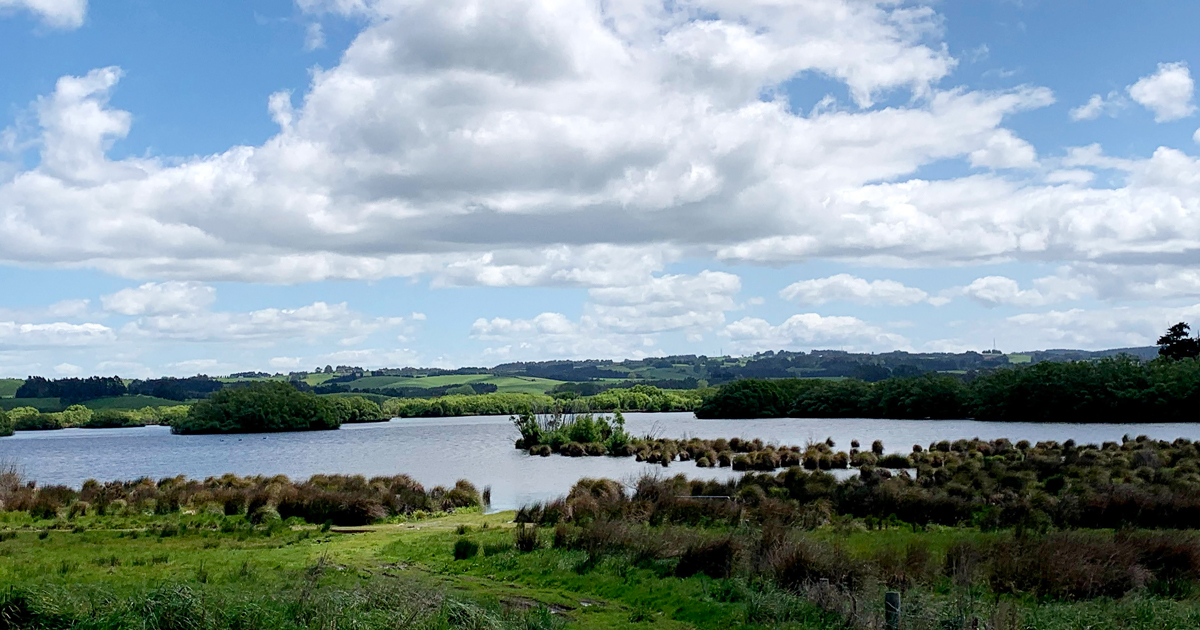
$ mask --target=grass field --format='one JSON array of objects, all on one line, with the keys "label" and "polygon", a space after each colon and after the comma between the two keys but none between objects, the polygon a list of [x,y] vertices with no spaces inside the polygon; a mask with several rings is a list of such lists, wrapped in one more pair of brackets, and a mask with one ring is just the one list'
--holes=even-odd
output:
[{"label": "grass field", "polygon": [[17,390],[24,382],[22,379],[0,379],[0,398],[10,398],[15,396]]},{"label": "grass field", "polygon": [[174,406],[184,404],[184,402],[141,395],[113,397],[96,399],[85,402],[84,406],[94,410],[109,409],[117,409],[121,410],[138,409],[149,407]]},{"label": "grass field", "polygon": [[0,400],[0,408],[7,410],[19,407],[32,407],[44,412],[54,412],[61,411],[62,407],[59,398],[5,398]]},{"label": "grass field", "polygon": [[[574,628],[822,629],[844,626],[842,620],[802,598],[737,578],[674,577],[673,561],[602,555],[592,559],[586,551],[551,548],[552,528],[540,528],[538,549],[523,554],[515,549],[511,512],[485,515],[470,511],[438,518],[341,530],[310,526],[253,528],[242,518],[210,514],[123,518],[82,516],[50,532],[23,513],[0,513],[0,607],[15,628],[121,627],[204,628],[392,627],[525,629]],[[970,605],[1008,611],[1013,623],[998,627],[1027,630],[1140,630],[1198,627],[1200,604],[1193,596],[1171,599],[1140,595],[1073,602],[1008,597],[1003,604],[982,597]],[[958,540],[988,536],[973,530],[842,532],[826,527],[810,535],[864,556],[887,549],[902,550],[921,539],[939,556]],[[477,553],[455,560],[453,548],[463,538],[477,545]],[[948,595],[907,591],[905,602]],[[433,623],[413,624],[418,615],[426,615]],[[907,623],[904,628],[950,627]],[[861,605],[882,607],[882,598]]]},{"label": "grass field", "polygon": [[1025,354],[1008,354],[1007,357],[1010,363],[1015,364],[1025,364],[1030,363],[1032,358],[1031,355]]},{"label": "grass field", "polygon": [[376,389],[394,387],[432,388],[473,383],[485,383],[496,384],[500,393],[532,393],[541,394],[547,392],[562,382],[555,380],[529,377],[511,376],[483,375],[447,375],[422,377],[373,376],[355,380],[347,384],[352,387]]}]

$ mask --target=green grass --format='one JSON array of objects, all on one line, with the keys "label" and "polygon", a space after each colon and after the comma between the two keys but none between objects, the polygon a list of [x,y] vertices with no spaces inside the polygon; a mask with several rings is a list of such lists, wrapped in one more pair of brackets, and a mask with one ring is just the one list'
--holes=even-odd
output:
[{"label": "green grass", "polygon": [[1007,357],[1010,363],[1015,364],[1021,364],[1030,363],[1032,358],[1030,354],[1008,354]]},{"label": "green grass", "polygon": [[110,409],[127,410],[149,407],[174,406],[187,403],[178,401],[142,395],[135,395],[131,396],[111,397],[90,400],[82,404],[92,410]]},{"label": "green grass", "polygon": [[5,398],[0,400],[0,408],[7,410],[19,407],[33,407],[43,412],[54,412],[61,411],[63,408],[58,398]]},{"label": "green grass", "polygon": [[[541,548],[523,555],[513,548],[512,512],[487,515],[473,512],[404,523],[357,528],[341,534],[311,526],[250,529],[242,517],[226,518],[211,514],[162,516],[82,517],[46,532],[53,521],[34,521],[24,513],[0,513],[0,531],[17,535],[0,537],[0,600],[19,590],[40,610],[66,615],[96,616],[86,628],[131,627],[132,617],[113,622],[110,614],[143,614],[166,601],[187,607],[191,628],[262,627],[406,627],[392,614],[411,611],[410,602],[427,602],[435,622],[427,627],[553,628],[547,617],[518,618],[525,609],[553,608],[557,622],[584,629],[619,628],[713,629],[772,628],[812,630],[842,626],[840,620],[793,596],[735,579],[721,580],[700,576],[683,579],[672,576],[673,562],[614,555],[590,562],[585,552],[549,548],[550,528],[539,529]],[[1069,602],[1006,598],[1002,603],[1016,612],[1016,627],[1032,630],[1140,630],[1200,627],[1200,602],[1193,598],[1171,600],[1135,594],[1124,598]],[[955,540],[996,536],[970,529],[932,528],[924,533],[903,529],[845,532],[827,527],[810,534],[864,557],[886,548],[903,549],[912,541],[927,541],[936,561]],[[445,598],[473,606],[496,621],[489,624],[436,625]],[[747,615],[785,607],[791,612],[791,622],[746,623]],[[451,550],[461,537],[479,544],[480,554],[456,561]],[[907,591],[905,602],[945,596],[949,593]],[[982,596],[974,601],[975,611],[984,614],[999,605]],[[156,535],[164,525],[173,526],[173,536]],[[48,620],[44,627],[72,627]],[[260,622],[247,625],[243,613]]]},{"label": "green grass", "polygon": [[20,379],[0,379],[0,398],[9,398],[14,397],[17,391],[24,381]]}]

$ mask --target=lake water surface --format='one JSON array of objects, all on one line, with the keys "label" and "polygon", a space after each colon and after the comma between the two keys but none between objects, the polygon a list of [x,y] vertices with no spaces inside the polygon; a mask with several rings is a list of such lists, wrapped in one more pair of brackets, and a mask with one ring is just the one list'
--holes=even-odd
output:
[{"label": "lake water surface", "polygon": [[[398,419],[385,423],[345,425],[338,431],[212,436],[175,436],[165,427],[24,432],[0,440],[0,462],[17,462],[27,477],[43,484],[79,485],[86,479],[110,480],[183,475],[198,479],[229,472],[242,475],[283,474],[298,480],[320,473],[379,475],[408,474],[427,486],[448,485],[464,477],[482,488],[491,485],[494,509],[511,509],[528,502],[562,496],[580,477],[605,477],[628,481],[643,473],[678,474],[707,478],[725,478],[738,475],[727,469],[699,469],[690,462],[676,462],[668,468],[635,462],[632,458],[588,457],[532,457],[512,447],[518,433],[504,416]],[[688,413],[626,414],[627,429],[635,435],[651,434],[659,437],[758,438],[779,444],[797,445],[832,437],[840,449],[848,449],[851,439],[859,439],[867,449],[873,439],[881,439],[889,452],[910,452],[912,445],[971,437],[1035,441],[1075,439],[1079,443],[1098,443],[1144,434],[1156,439],[1200,438],[1200,424],[1049,424],[932,420],[824,419],[699,420]]]}]

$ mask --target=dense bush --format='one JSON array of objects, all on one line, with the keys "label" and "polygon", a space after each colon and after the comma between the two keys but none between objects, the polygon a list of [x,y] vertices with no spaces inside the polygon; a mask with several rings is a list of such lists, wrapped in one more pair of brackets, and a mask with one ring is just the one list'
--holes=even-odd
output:
[{"label": "dense bush", "polygon": [[87,420],[80,424],[74,426],[81,428],[124,428],[141,427],[147,424],[144,420],[139,419],[139,414],[118,410],[98,410],[90,414]]},{"label": "dense bush", "polygon": [[19,431],[57,430],[63,428],[62,421],[57,414],[51,414],[37,413],[30,415],[29,414],[18,416],[14,422],[14,430]]},{"label": "dense bush", "polygon": [[1145,363],[1126,357],[1077,362],[1043,362],[1030,366],[1000,369],[979,376],[967,383],[955,377],[930,374],[908,378],[889,378],[873,383],[854,380],[785,379],[770,381],[748,379],[727,384],[706,399],[696,412],[700,418],[793,417],[859,417],[917,419],[977,418],[983,420],[1051,422],[1132,422],[1192,421],[1200,401],[1200,360],[1156,361]]},{"label": "dense bush", "polygon": [[340,425],[339,414],[334,402],[311,393],[301,392],[287,383],[275,381],[252,383],[245,387],[222,389],[209,399],[193,405],[186,417],[172,423],[172,432],[182,434],[211,433],[242,433],[321,430],[337,429]]},{"label": "dense bush", "polygon": [[[564,402],[545,395],[512,393],[491,393],[478,395],[450,395],[434,398],[395,398],[383,403],[383,412],[389,417],[434,417],[476,415],[518,415],[529,412],[541,412],[561,406]],[[713,390],[666,390],[646,385],[637,385],[627,389],[609,389],[593,396],[575,398],[569,402],[581,411],[694,411],[700,404],[703,396]]]},{"label": "dense bush", "polygon": [[378,404],[362,396],[343,397],[331,398],[337,409],[340,422],[345,423],[360,423],[385,422],[391,418],[382,411]]},{"label": "dense bush", "polygon": [[14,423],[10,418],[7,412],[0,407],[0,437],[9,436],[13,435],[14,431]]}]

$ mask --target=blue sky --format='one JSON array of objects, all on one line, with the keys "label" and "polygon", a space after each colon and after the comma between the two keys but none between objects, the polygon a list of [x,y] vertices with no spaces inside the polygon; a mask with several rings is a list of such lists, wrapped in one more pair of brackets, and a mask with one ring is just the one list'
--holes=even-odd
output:
[{"label": "blue sky", "polygon": [[130,376],[306,369],[325,364],[459,366],[518,360],[813,349],[956,351],[971,349],[1103,348],[1150,344],[1167,325],[1200,314],[1200,169],[1193,69],[1200,57],[1192,31],[1200,6],[1175,2],[1006,1],[872,2],[863,0],[755,1],[318,0],[184,3],[0,0],[0,376],[111,374]]}]

